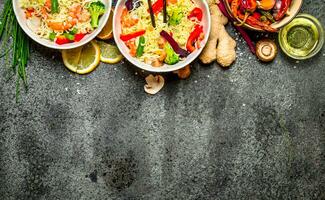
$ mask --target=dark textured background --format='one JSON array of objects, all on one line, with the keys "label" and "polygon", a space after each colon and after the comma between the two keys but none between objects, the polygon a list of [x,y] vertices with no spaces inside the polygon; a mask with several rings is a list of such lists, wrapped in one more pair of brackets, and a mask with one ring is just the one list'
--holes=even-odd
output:
[{"label": "dark textured background", "polygon": [[[143,92],[144,77],[126,62],[114,66],[101,64],[96,71],[87,76],[80,76],[69,72],[63,65],[59,53],[41,47],[33,43],[31,58],[27,71],[29,79],[29,93],[22,92],[21,104],[15,104],[14,93],[14,82],[0,78],[0,199],[100,199],[250,199],[325,199],[325,170],[324,166],[325,124],[325,49],[310,60],[297,62],[288,58],[280,53],[274,62],[269,64],[261,64],[249,52],[243,41],[238,40],[238,60],[229,70],[224,70],[215,65],[202,66],[197,62],[193,63],[193,74],[188,80],[180,81],[169,75],[168,82],[161,92],[153,97]],[[325,25],[325,0],[305,0],[302,11],[316,16]],[[0,74],[5,73],[4,60],[0,60]]]}]

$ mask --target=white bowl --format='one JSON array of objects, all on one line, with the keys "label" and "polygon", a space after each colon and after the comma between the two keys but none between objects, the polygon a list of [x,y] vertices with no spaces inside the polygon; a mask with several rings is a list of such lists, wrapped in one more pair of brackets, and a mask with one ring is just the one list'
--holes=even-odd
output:
[{"label": "white bowl", "polygon": [[104,15],[100,18],[99,22],[99,26],[91,33],[86,35],[81,41],[77,42],[70,43],[62,45],[59,45],[54,42],[51,41],[40,37],[36,34],[27,26],[25,17],[24,10],[20,8],[19,4],[19,0],[12,0],[13,4],[13,8],[18,22],[21,27],[28,36],[38,43],[44,46],[49,48],[62,50],[63,49],[71,49],[79,47],[89,42],[97,36],[101,31],[104,27],[109,17],[111,9],[111,0],[100,0],[105,4],[106,10],[106,11]]},{"label": "white bowl", "polygon": [[113,18],[113,32],[114,38],[119,49],[125,58],[129,61],[134,65],[144,70],[151,72],[169,72],[177,70],[182,68],[188,65],[196,59],[200,54],[207,42],[210,32],[210,27],[211,21],[209,8],[207,2],[204,0],[193,0],[203,11],[203,19],[202,17],[203,30],[205,34],[205,38],[201,43],[201,48],[197,49],[188,56],[187,56],[185,60],[179,62],[173,65],[169,65],[165,64],[160,67],[154,67],[148,64],[141,62],[134,57],[130,56],[128,47],[125,44],[120,38],[121,31],[121,27],[120,20],[121,16],[126,0],[119,0],[116,6]]}]

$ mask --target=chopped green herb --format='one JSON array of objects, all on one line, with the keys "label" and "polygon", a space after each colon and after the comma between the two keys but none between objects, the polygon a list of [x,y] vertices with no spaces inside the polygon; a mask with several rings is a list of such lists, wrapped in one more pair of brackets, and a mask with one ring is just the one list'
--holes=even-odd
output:
[{"label": "chopped green herb", "polygon": [[68,39],[72,41],[75,39],[75,36],[69,33],[64,33],[64,36]]},{"label": "chopped green herb", "polygon": [[74,29],[70,31],[69,34],[74,35],[78,32],[78,29],[76,28],[72,28]]},{"label": "chopped green herb", "polygon": [[59,5],[58,0],[51,0],[51,13],[59,13]]},{"label": "chopped green herb", "polygon": [[137,57],[141,57],[142,56],[144,52],[145,38],[144,36],[141,36],[139,39],[138,47],[137,48],[136,55]]},{"label": "chopped green herb", "polygon": [[54,41],[56,37],[56,33],[52,32],[51,32],[49,36],[49,39],[52,41]]}]

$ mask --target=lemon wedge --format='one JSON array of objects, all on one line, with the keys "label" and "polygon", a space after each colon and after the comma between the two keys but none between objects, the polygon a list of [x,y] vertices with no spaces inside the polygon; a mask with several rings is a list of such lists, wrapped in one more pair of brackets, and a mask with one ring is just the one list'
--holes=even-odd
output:
[{"label": "lemon wedge", "polygon": [[67,50],[63,50],[62,52],[62,56],[64,64],[68,69],[79,74],[86,74],[92,72],[99,65],[101,56],[100,55],[100,48],[98,44],[94,41],[92,41],[87,44],[81,47],[73,49]]},{"label": "lemon wedge", "polygon": [[113,14],[114,14],[112,10],[111,10],[109,18],[106,24],[102,30],[97,36],[97,38],[101,39],[102,40],[107,40],[112,38],[113,36],[112,30],[113,18]]},{"label": "lemon wedge", "polygon": [[122,54],[120,52],[118,48],[114,45],[106,43],[102,41],[99,41],[97,42],[100,48],[101,53],[100,60],[105,63],[111,64],[115,64],[119,62],[124,58]]}]

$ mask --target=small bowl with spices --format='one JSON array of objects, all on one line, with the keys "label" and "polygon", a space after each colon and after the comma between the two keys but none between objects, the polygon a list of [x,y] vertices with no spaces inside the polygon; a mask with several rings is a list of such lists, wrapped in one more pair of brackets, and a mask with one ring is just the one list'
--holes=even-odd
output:
[{"label": "small bowl with spices", "polygon": [[277,32],[281,28],[293,20],[298,13],[302,5],[303,0],[223,0],[228,13],[236,20],[236,26],[242,26],[248,29],[255,31],[273,32]]},{"label": "small bowl with spices", "polygon": [[290,57],[295,59],[302,60],[310,58],[317,54],[322,48],[324,44],[324,31],[322,26],[320,22],[314,17],[308,14],[299,14],[293,21],[280,30],[278,37],[279,42],[280,46],[284,53]]}]

